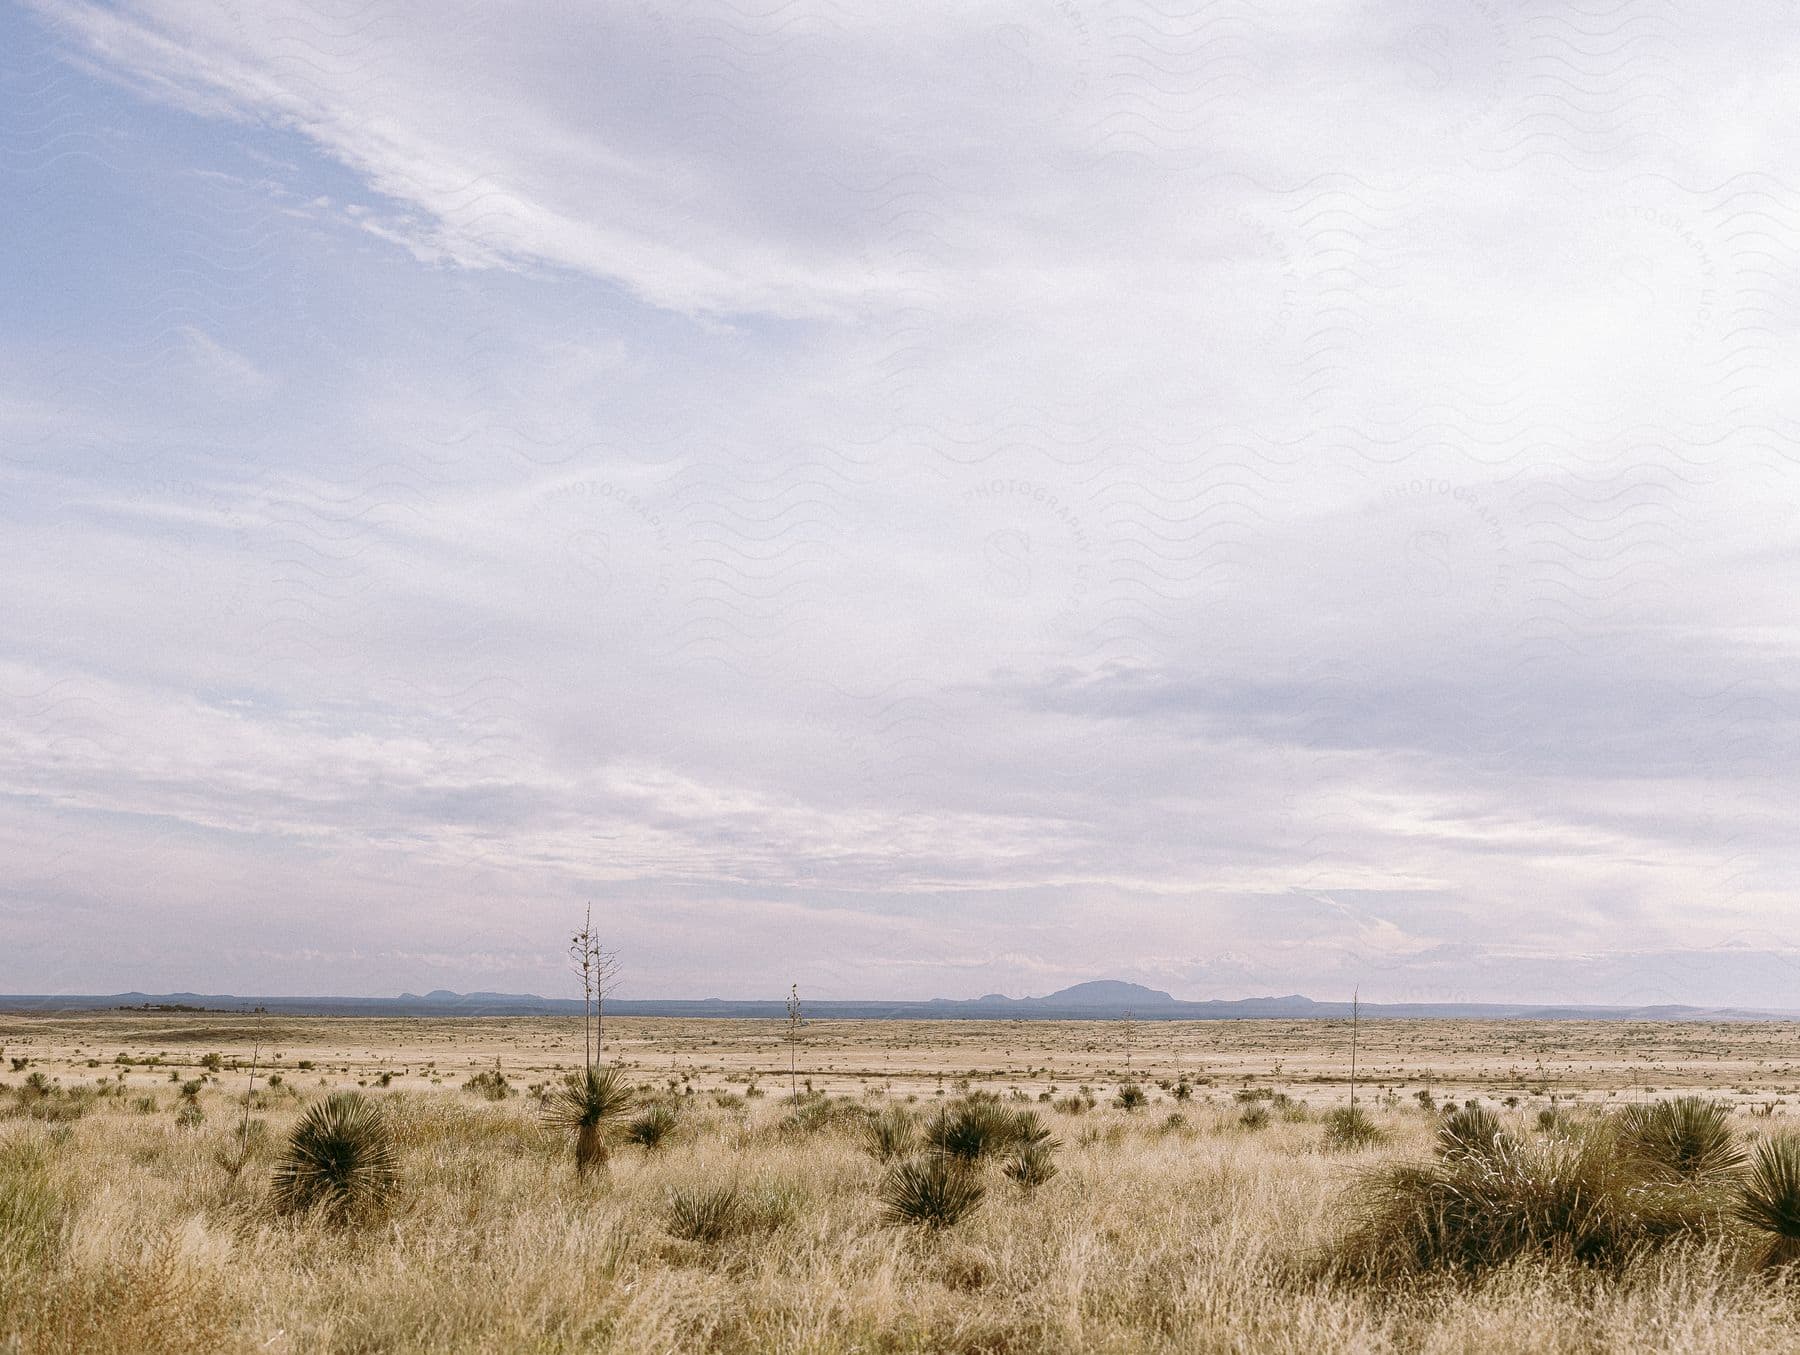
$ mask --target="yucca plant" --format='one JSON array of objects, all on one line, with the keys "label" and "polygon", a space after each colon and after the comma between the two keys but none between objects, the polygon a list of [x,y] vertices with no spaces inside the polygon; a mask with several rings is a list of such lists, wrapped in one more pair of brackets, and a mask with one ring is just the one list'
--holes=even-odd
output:
[{"label": "yucca plant", "polygon": [[887,1162],[906,1155],[911,1149],[915,1138],[916,1126],[912,1115],[902,1107],[893,1106],[869,1120],[863,1131],[863,1146],[878,1161]]},{"label": "yucca plant", "polygon": [[1668,1100],[1629,1106],[1620,1114],[1618,1129],[1621,1146],[1648,1168],[1682,1181],[1715,1181],[1734,1176],[1744,1165],[1745,1155],[1731,1124],[1732,1108],[1728,1104],[1696,1096],[1685,1096]]},{"label": "yucca plant", "polygon": [[1790,1135],[1768,1139],[1758,1145],[1740,1189],[1735,1211],[1738,1219],[1769,1237],[1763,1260],[1767,1265],[1784,1265],[1800,1258],[1800,1137]]},{"label": "yucca plant", "polygon": [[1514,1142],[1497,1116],[1479,1103],[1471,1103],[1446,1114],[1439,1122],[1436,1132],[1436,1149],[1439,1156],[1445,1158],[1477,1157],[1504,1151]]},{"label": "yucca plant", "polygon": [[200,1080],[191,1080],[181,1084],[176,1113],[176,1123],[183,1128],[196,1128],[205,1120],[204,1112],[199,1101],[199,1096],[203,1086]]},{"label": "yucca plant", "polygon": [[1046,1142],[1022,1144],[1003,1169],[1004,1175],[1028,1191],[1046,1183],[1057,1174],[1058,1168],[1054,1161],[1055,1139]]},{"label": "yucca plant", "polygon": [[920,1226],[935,1230],[952,1226],[981,1204],[986,1192],[970,1160],[945,1153],[930,1153],[894,1162],[883,1177],[879,1193],[885,1208],[885,1220],[891,1224]]},{"label": "yucca plant", "polygon": [[943,1109],[928,1126],[924,1135],[927,1146],[934,1152],[971,1162],[998,1155],[1026,1143],[1046,1141],[1050,1136],[1033,1111],[1009,1109],[992,1100],[972,1098]]},{"label": "yucca plant", "polygon": [[707,1244],[717,1244],[733,1232],[743,1206],[741,1191],[735,1183],[709,1188],[679,1186],[669,1189],[664,1221],[668,1231],[677,1238]]},{"label": "yucca plant", "polygon": [[284,1213],[316,1210],[340,1220],[372,1212],[388,1202],[398,1184],[396,1155],[391,1126],[380,1107],[356,1092],[338,1092],[308,1107],[293,1130],[273,1174],[273,1204]]},{"label": "yucca plant", "polygon": [[582,1071],[569,1073],[561,1086],[551,1090],[546,1099],[546,1113],[553,1122],[576,1132],[576,1162],[578,1175],[584,1177],[595,1167],[604,1166],[607,1160],[606,1133],[612,1124],[630,1111],[635,1103],[635,1094],[619,1065],[590,1064]]},{"label": "yucca plant", "polygon": [[1470,1271],[1503,1264],[1525,1254],[1552,1255],[1591,1265],[1617,1265],[1648,1248],[1681,1238],[1718,1235],[1724,1222],[1723,1203],[1715,1192],[1645,1180],[1630,1156],[1622,1155],[1608,1124],[1599,1124],[1569,1137],[1557,1136],[1524,1143],[1502,1138],[1489,1151],[1388,1166],[1363,1175],[1352,1196],[1359,1223],[1340,1243],[1337,1265],[1381,1277],[1439,1269]]},{"label": "yucca plant", "polygon": [[1333,1110],[1326,1117],[1326,1142],[1333,1147],[1343,1149],[1360,1149],[1381,1142],[1385,1137],[1384,1133],[1359,1106],[1345,1106]]},{"label": "yucca plant", "polygon": [[630,1123],[626,1131],[626,1138],[650,1151],[660,1147],[671,1137],[678,1127],[677,1113],[667,1104],[659,1102],[648,1107]]}]

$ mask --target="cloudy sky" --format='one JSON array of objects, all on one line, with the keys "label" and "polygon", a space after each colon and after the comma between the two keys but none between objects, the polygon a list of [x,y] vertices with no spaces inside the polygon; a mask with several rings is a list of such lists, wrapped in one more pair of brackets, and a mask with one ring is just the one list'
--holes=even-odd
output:
[{"label": "cloudy sky", "polygon": [[1800,1003],[1800,739],[1794,695],[1800,647],[1799,38],[1786,5],[1428,0],[1278,6],[1216,0],[1051,0],[860,7],[810,0],[594,6],[390,0],[61,0],[0,15],[0,992],[569,990],[560,941],[590,899],[636,996],[972,997],[1116,975],[1196,998],[1296,992],[1393,1000]]}]

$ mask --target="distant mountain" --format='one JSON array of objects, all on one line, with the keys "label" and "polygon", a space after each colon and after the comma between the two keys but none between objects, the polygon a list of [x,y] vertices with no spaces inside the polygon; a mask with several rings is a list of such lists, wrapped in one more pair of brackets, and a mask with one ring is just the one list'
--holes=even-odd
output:
[{"label": "distant mountain", "polygon": [[[1321,1003],[1300,995],[1232,1000],[1187,1001],[1142,985],[1118,980],[1095,980],[1074,985],[1040,997],[1011,998],[996,993],[973,999],[934,999],[927,1001],[808,1001],[803,1005],[808,1019],[871,1019],[1102,1020],[1130,1016],[1147,1020],[1316,1019],[1349,1017],[1351,1003]],[[461,993],[440,989],[421,995],[406,992],[395,998],[339,997],[260,997],[192,994],[38,995],[0,996],[0,1011],[72,1012],[114,1009],[159,1012],[269,1013],[282,1015],[507,1017],[579,1014],[580,1000],[490,992]],[[1360,1004],[1365,1019],[1446,1018],[1479,1019],[1687,1021],[1793,1020],[1800,1012],[1670,1005],[1619,1007],[1460,1003]],[[606,1009],[610,1015],[783,1019],[787,1013],[783,1000],[609,1000]]]},{"label": "distant mountain", "polygon": [[1047,1005],[1070,1007],[1115,1007],[1147,1010],[1174,1005],[1177,1001],[1170,994],[1134,983],[1115,980],[1096,980],[1082,983],[1060,990],[1040,1000]]}]

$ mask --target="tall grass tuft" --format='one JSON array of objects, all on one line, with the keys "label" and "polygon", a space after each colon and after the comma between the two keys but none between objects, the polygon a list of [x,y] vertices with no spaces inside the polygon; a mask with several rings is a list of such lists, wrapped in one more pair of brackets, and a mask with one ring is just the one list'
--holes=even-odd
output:
[{"label": "tall grass tuft", "polygon": [[29,1143],[0,1144],[0,1281],[46,1270],[66,1243],[70,1219],[68,1203],[52,1181],[44,1151]]},{"label": "tall grass tuft", "polygon": [[396,1151],[391,1127],[380,1107],[356,1092],[339,1092],[311,1105],[296,1124],[273,1174],[273,1204],[283,1212],[317,1211],[341,1221],[374,1212],[390,1200],[398,1184]]},{"label": "tall grass tuft", "polygon": [[1725,1180],[1739,1173],[1746,1158],[1731,1123],[1732,1109],[1728,1104],[1696,1096],[1683,1097],[1626,1107],[1619,1119],[1620,1146],[1638,1158],[1649,1169],[1683,1181]]},{"label": "tall grass tuft", "polygon": [[952,1226],[980,1205],[987,1193],[971,1160],[944,1153],[929,1153],[894,1162],[885,1174],[878,1192],[885,1208],[885,1220],[891,1224],[920,1226],[935,1230]]},{"label": "tall grass tuft", "polygon": [[576,1132],[576,1163],[578,1176],[585,1177],[591,1169],[605,1165],[608,1154],[606,1134],[611,1125],[630,1111],[635,1102],[635,1094],[618,1064],[606,1065],[588,1065],[584,1070],[568,1074],[563,1084],[550,1092],[546,1100],[546,1112],[551,1121]]},{"label": "tall grass tuft", "polygon": [[1800,1137],[1788,1135],[1763,1141],[1756,1150],[1741,1188],[1735,1211],[1736,1218],[1769,1237],[1763,1257],[1765,1265],[1784,1265],[1800,1259]]}]

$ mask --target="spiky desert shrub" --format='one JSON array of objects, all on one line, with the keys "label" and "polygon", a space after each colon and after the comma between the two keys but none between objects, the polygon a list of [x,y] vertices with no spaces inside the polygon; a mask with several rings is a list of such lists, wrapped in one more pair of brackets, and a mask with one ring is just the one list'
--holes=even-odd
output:
[{"label": "spiky desert shrub", "polygon": [[1049,1140],[1050,1134],[1032,1110],[1011,1109],[991,1100],[971,1098],[943,1108],[929,1123],[924,1134],[926,1145],[934,1152],[971,1162],[1002,1154],[1023,1144]]},{"label": "spiky desert shrub", "polygon": [[1478,1102],[1447,1112],[1439,1122],[1436,1132],[1436,1149],[1440,1157],[1455,1158],[1478,1156],[1507,1149],[1512,1146],[1512,1138],[1507,1133],[1498,1117]]},{"label": "spiky desert shrub", "polygon": [[473,1075],[462,1084],[462,1090],[489,1101],[502,1101],[515,1094],[515,1090],[501,1071],[496,1068],[484,1070]]},{"label": "spiky desert shrub", "polygon": [[675,1132],[679,1124],[676,1112],[667,1104],[659,1102],[648,1107],[627,1126],[626,1138],[648,1150],[654,1150],[662,1146]]},{"label": "spiky desert shrub", "polygon": [[191,1080],[181,1084],[176,1109],[176,1121],[179,1126],[185,1129],[197,1128],[204,1120],[204,1112],[199,1101],[199,1096],[203,1086],[200,1080]]},{"label": "spiky desert shrub", "polygon": [[546,1113],[552,1122],[576,1132],[576,1162],[578,1175],[584,1176],[593,1168],[604,1165],[607,1159],[606,1135],[612,1124],[629,1112],[635,1104],[635,1093],[618,1064],[590,1065],[581,1071],[568,1074],[562,1084],[546,1095]]},{"label": "spiky desert shrub", "polygon": [[1385,1134],[1361,1108],[1356,1106],[1345,1106],[1332,1110],[1325,1118],[1325,1142],[1332,1148],[1350,1150],[1365,1148],[1383,1141]]},{"label": "spiky desert shrub", "polygon": [[934,1152],[897,1161],[886,1170],[879,1191],[886,1222],[897,1225],[911,1225],[937,1229],[952,1226],[980,1205],[987,1193],[971,1160]]},{"label": "spiky desert shrub", "polygon": [[355,1092],[338,1092],[310,1105],[293,1129],[273,1174],[272,1203],[282,1212],[318,1211],[339,1221],[376,1212],[390,1200],[398,1184],[395,1147],[391,1127],[381,1107]]},{"label": "spiky desert shrub", "polygon": [[676,1186],[668,1190],[663,1222],[672,1237],[713,1245],[733,1237],[773,1231],[792,1221],[797,1209],[794,1189],[778,1182],[764,1181],[745,1186],[735,1182],[717,1186]]},{"label": "spiky desert shrub", "polygon": [[792,1108],[779,1125],[779,1132],[788,1136],[805,1137],[838,1128],[859,1126],[868,1116],[866,1108],[846,1099],[834,1099],[821,1092],[808,1091],[783,1099]]},{"label": "spiky desert shrub", "polygon": [[1119,1088],[1114,1098],[1114,1106],[1127,1111],[1134,1111],[1147,1104],[1148,1098],[1142,1088],[1135,1084],[1125,1084]]},{"label": "spiky desert shrub", "polygon": [[735,1183],[714,1187],[677,1186],[669,1189],[663,1225],[676,1238],[706,1244],[716,1244],[734,1232],[743,1203],[741,1189]]},{"label": "spiky desert shrub", "polygon": [[1731,1123],[1732,1109],[1728,1104],[1697,1096],[1686,1096],[1628,1107],[1620,1114],[1618,1128],[1621,1147],[1639,1159],[1645,1170],[1688,1181],[1717,1180],[1733,1176],[1744,1166],[1745,1154]]},{"label": "spiky desert shrub", "polygon": [[905,1155],[911,1151],[916,1136],[916,1123],[913,1116],[903,1107],[891,1106],[870,1120],[863,1131],[863,1147],[879,1161],[888,1162]]},{"label": "spiky desert shrub", "polygon": [[1782,1265],[1800,1258],[1800,1137],[1789,1135],[1765,1140],[1755,1148],[1734,1211],[1738,1219],[1768,1238],[1763,1257],[1765,1264]]},{"label": "spiky desert shrub", "polygon": [[1058,1168],[1054,1160],[1055,1140],[1045,1142],[1024,1144],[1019,1147],[1003,1168],[1004,1174],[1024,1189],[1031,1190],[1046,1183],[1057,1174]]},{"label": "spiky desert shrub", "polygon": [[1610,1123],[1598,1122],[1575,1134],[1523,1143],[1502,1137],[1490,1151],[1380,1168],[1365,1174],[1351,1192],[1355,1223],[1339,1243],[1335,1264],[1353,1272],[1382,1277],[1434,1270],[1480,1270],[1531,1254],[1557,1256],[1588,1265],[1617,1265],[1644,1249],[1680,1238],[1719,1234],[1724,1223],[1726,1200],[1719,1192],[1693,1185],[1646,1180],[1630,1156],[1621,1152]]},{"label": "spiky desert shrub", "polygon": [[1238,1118],[1239,1127],[1253,1132],[1264,1129],[1270,1122],[1269,1111],[1263,1105],[1254,1104],[1244,1107]]}]

